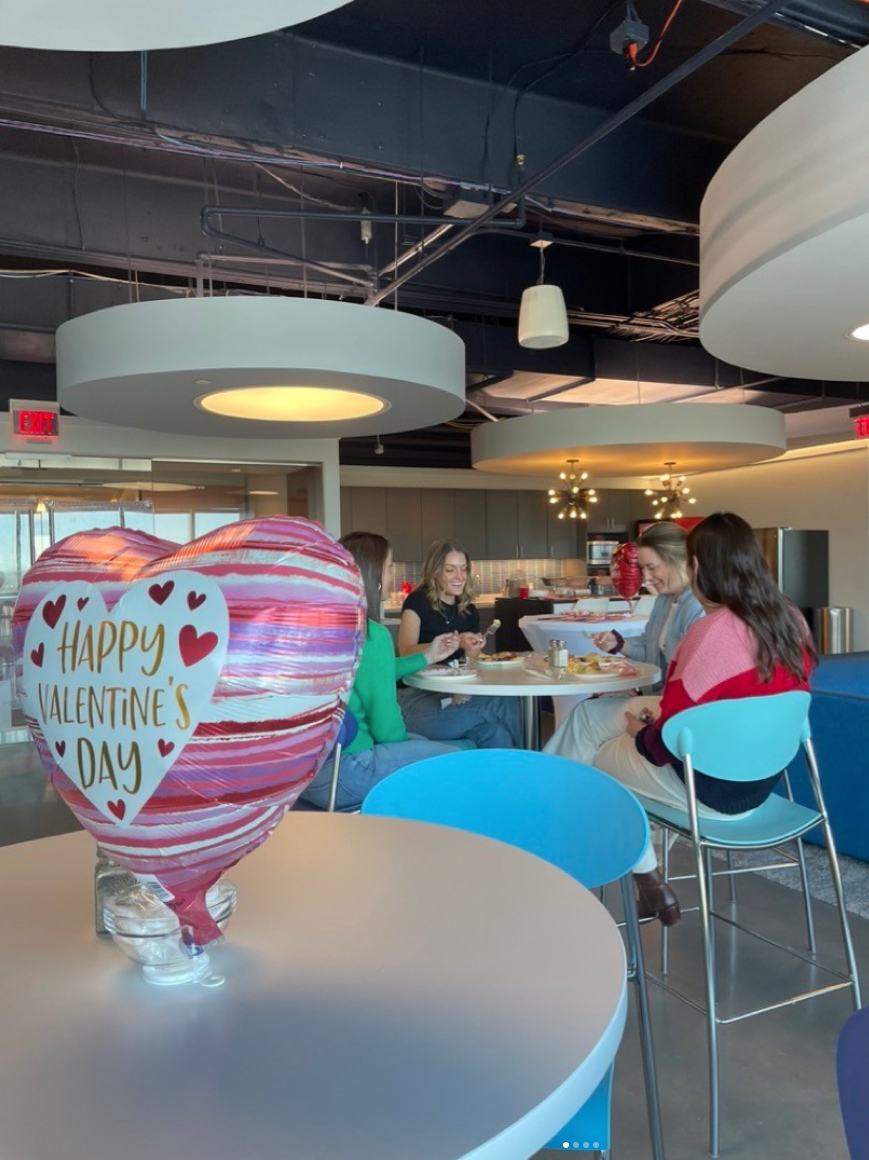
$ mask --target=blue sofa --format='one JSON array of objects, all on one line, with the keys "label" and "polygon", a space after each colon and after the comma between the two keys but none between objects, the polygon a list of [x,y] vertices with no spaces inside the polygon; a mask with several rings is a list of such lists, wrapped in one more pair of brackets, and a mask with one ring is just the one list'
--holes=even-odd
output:
[{"label": "blue sofa", "polygon": [[[839,852],[869,862],[869,651],[823,657],[813,677],[810,719],[823,790],[830,815],[832,831]],[[795,799],[808,806],[815,805],[809,790],[804,756],[802,752],[789,767]],[[807,840],[821,841],[820,835],[812,834]]]}]

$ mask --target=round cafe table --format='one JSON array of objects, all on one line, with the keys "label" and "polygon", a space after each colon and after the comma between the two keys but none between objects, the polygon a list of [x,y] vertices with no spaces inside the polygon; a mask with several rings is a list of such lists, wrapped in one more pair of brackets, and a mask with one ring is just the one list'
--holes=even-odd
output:
[{"label": "round cafe table", "polygon": [[[599,651],[592,638],[599,633],[617,631],[625,638],[642,635],[648,621],[648,616],[640,615],[589,622],[556,614],[537,616],[526,616],[519,619],[518,625],[534,651],[540,653],[547,652],[550,640],[554,638],[563,639],[571,655],[583,655]],[[559,697],[554,703],[556,728],[566,718],[577,703],[592,694],[576,691],[576,695],[569,697]]]},{"label": "round cafe table", "polygon": [[626,1017],[626,965],[622,940],[612,919],[591,893],[554,866],[511,846],[450,828],[388,818],[290,813],[267,842],[230,871],[239,896],[225,943],[210,951],[211,967],[226,977],[222,987],[153,987],[110,941],[93,933],[93,840],[82,832],[0,848],[0,973],[6,993],[0,1049],[0,1117],[3,1160],[149,1160],[186,1157],[316,1160],[342,1156],[371,1160],[526,1160],[558,1131],[593,1092],[614,1058]]},{"label": "round cafe table", "polygon": [[406,684],[431,692],[475,696],[487,695],[520,697],[523,708],[523,731],[525,749],[539,749],[537,699],[545,694],[557,700],[564,698],[629,690],[657,683],[661,676],[659,668],[651,664],[631,662],[636,675],[614,678],[610,677],[598,680],[574,679],[567,675],[558,680],[536,675],[519,666],[502,668],[478,664],[475,677],[458,679],[423,670],[403,679]]}]

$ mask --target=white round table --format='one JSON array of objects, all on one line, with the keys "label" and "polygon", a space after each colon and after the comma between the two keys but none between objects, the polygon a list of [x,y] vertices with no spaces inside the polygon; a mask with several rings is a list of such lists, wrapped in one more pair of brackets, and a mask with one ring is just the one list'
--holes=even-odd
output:
[{"label": "white round table", "polygon": [[[524,616],[517,623],[535,652],[546,653],[552,638],[564,639],[570,655],[583,655],[599,651],[592,638],[599,633],[617,631],[625,638],[642,635],[648,622],[648,616],[639,615],[602,621],[586,622],[569,617],[555,615]],[[578,694],[572,697],[562,697],[555,701],[555,722],[557,727],[578,703],[590,694]]]},{"label": "white round table", "polygon": [[442,676],[425,669],[404,678],[405,684],[428,691],[442,694],[514,696],[522,698],[524,742],[527,749],[538,749],[537,697],[548,695],[556,699],[556,705],[561,699],[571,698],[575,701],[594,694],[624,691],[657,683],[661,676],[659,668],[651,664],[631,662],[636,675],[596,680],[576,680],[566,675],[558,681],[530,673],[520,666],[500,668],[483,664],[477,665],[475,677],[466,679]]},{"label": "white round table", "polygon": [[614,1058],[626,1016],[625,955],[617,928],[594,897],[564,873],[516,848],[453,829],[393,819],[306,813],[288,816],[270,840],[231,871],[240,898],[225,944],[211,951],[212,966],[227,977],[221,988],[151,986],[110,941],[96,937],[93,926],[93,840],[81,832],[0,849],[0,974],[5,990],[0,1058],[0,1117],[3,1160],[149,1160],[190,1156],[217,1160],[348,1157],[358,1160],[525,1160],[551,1137],[589,1096]]},{"label": "white round table", "polygon": [[592,637],[602,632],[617,631],[625,638],[641,635],[648,621],[646,616],[608,619],[589,623],[566,616],[551,615],[523,616],[517,623],[535,652],[547,652],[551,638],[564,639],[571,655],[581,655],[600,651],[594,643]]}]

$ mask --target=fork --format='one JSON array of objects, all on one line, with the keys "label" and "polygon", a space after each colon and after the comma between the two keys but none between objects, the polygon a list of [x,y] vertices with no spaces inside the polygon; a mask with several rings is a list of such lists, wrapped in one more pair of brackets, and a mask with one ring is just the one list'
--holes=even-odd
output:
[{"label": "fork", "polygon": [[488,638],[492,634],[499,628],[501,627],[501,621],[498,619],[494,619],[491,624],[482,635],[484,639]]}]

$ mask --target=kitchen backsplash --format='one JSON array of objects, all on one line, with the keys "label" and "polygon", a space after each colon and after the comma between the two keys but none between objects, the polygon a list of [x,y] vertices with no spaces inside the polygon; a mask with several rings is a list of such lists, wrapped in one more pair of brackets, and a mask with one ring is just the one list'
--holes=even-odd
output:
[{"label": "kitchen backsplash", "polygon": [[[502,592],[508,579],[527,579],[529,587],[535,587],[543,577],[582,576],[586,574],[585,563],[578,560],[529,559],[513,560],[481,560],[472,562],[472,571],[477,580],[478,591],[487,593]],[[404,582],[416,586],[422,578],[422,562],[395,562],[394,589],[398,590]]]}]

